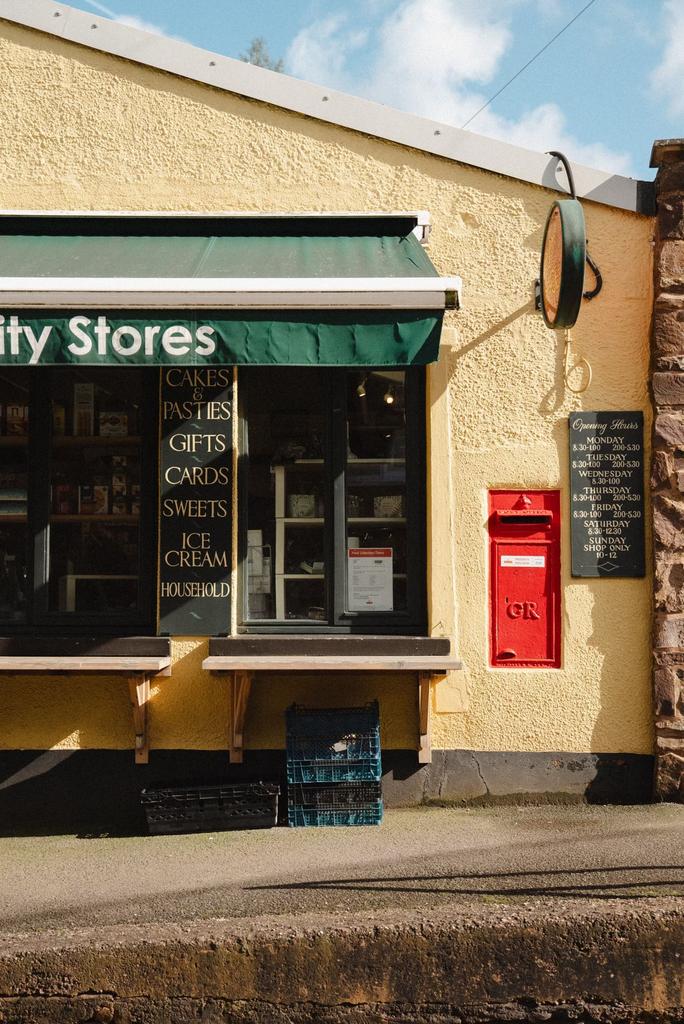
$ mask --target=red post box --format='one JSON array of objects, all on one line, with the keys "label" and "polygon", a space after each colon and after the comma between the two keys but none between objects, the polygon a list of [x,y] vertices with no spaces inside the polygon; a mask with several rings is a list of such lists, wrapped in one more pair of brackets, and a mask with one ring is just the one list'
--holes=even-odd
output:
[{"label": "red post box", "polygon": [[490,665],[497,667],[561,667],[560,542],[560,495],[558,491],[496,491],[489,493],[490,597]]}]

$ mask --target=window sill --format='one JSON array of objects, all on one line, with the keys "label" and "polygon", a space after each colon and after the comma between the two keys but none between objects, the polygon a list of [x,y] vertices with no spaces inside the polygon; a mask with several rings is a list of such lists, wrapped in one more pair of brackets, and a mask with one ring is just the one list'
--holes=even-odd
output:
[{"label": "window sill", "polygon": [[161,672],[168,673],[171,663],[169,638],[153,637],[18,637],[0,637],[0,672],[64,672],[137,673],[156,674]]},{"label": "window sill", "polygon": [[258,634],[252,633],[234,637],[212,637],[209,642],[209,657],[237,657],[247,659],[258,657],[306,657],[315,658],[337,656],[358,658],[375,657],[394,657],[402,660],[408,657],[448,657],[451,653],[451,641],[444,637],[404,636],[379,636],[337,633],[297,634]]},{"label": "window sill", "polygon": [[209,642],[209,656],[203,661],[203,669],[210,671],[306,671],[324,668],[343,671],[417,671],[441,674],[462,668],[460,660],[450,655],[450,642],[447,638],[363,636],[245,636],[234,638],[212,638]]},{"label": "window sill", "polygon": [[34,636],[21,635],[0,637],[0,664],[5,661],[36,660],[73,660],[91,663],[95,660],[122,662],[128,660],[170,660],[170,638],[150,636],[119,636],[113,637],[86,635],[76,636]]}]

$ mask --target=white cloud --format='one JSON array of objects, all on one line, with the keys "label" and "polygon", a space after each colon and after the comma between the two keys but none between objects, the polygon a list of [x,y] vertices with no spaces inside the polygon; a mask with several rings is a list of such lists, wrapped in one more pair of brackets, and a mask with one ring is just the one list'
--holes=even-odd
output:
[{"label": "white cloud", "polygon": [[632,172],[630,155],[626,153],[619,153],[600,143],[583,143],[569,130],[566,117],[558,104],[547,103],[525,112],[516,122],[496,116],[488,107],[470,126],[473,131],[529,149],[543,152],[558,150],[564,153],[573,161],[610,172],[629,176]]},{"label": "white cloud", "polygon": [[84,0],[90,7],[109,18],[116,19],[117,15],[109,8],[96,0]]},{"label": "white cloud", "polygon": [[[368,54],[368,70],[361,78],[352,76],[348,64],[356,49],[365,44],[344,16],[333,15],[307,26],[295,37],[287,55],[288,70],[295,75],[359,94],[404,110],[460,127],[491,95],[500,64],[512,41],[509,19],[518,0],[395,0],[373,37],[367,37],[373,48]],[[630,173],[629,155],[616,152],[600,143],[584,144],[569,131],[563,111],[555,104],[549,103],[524,111],[516,121],[500,117],[488,107],[469,127],[472,131],[540,151],[558,148],[572,159],[618,173]]]},{"label": "white cloud", "polygon": [[123,14],[115,17],[116,21],[122,24],[151,33],[165,36],[169,38],[180,38],[175,36],[171,36],[166,32],[164,28],[154,23],[145,20],[135,15],[129,15]]},{"label": "white cloud", "polygon": [[663,6],[662,18],[667,36],[665,47],[659,66],[652,72],[651,83],[656,92],[665,99],[673,116],[684,115],[684,6],[680,0],[666,0]]},{"label": "white cloud", "polygon": [[345,64],[352,52],[364,45],[368,36],[366,31],[346,28],[346,18],[342,15],[332,15],[314,23],[311,27],[301,31],[292,42],[287,55],[287,65],[294,75],[299,74],[297,68],[306,69],[306,73],[299,76],[314,81],[329,84],[336,83],[338,88],[345,88],[342,83],[346,80]]},{"label": "white cloud", "polygon": [[98,0],[84,0],[85,3],[104,16],[124,25],[154,34],[164,36],[168,38],[184,41],[183,37],[169,34],[163,27],[132,14],[119,14]]}]

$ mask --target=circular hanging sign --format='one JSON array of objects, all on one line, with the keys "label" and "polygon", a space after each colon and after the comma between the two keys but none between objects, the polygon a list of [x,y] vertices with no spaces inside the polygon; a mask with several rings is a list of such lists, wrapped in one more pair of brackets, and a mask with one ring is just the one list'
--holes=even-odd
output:
[{"label": "circular hanging sign", "polygon": [[541,309],[545,324],[552,329],[570,328],[575,324],[578,316],[583,292],[586,251],[586,237],[584,215],[580,202],[574,198],[554,202],[546,222],[542,247],[540,277]]}]

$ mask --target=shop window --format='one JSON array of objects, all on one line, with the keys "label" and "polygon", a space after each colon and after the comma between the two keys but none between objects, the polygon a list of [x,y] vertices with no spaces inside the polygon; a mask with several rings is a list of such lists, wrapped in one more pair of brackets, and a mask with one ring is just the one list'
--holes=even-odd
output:
[{"label": "shop window", "polygon": [[241,494],[241,551],[244,626],[249,629],[305,631],[331,629],[353,632],[425,630],[425,521],[423,372],[418,369],[329,370],[284,368],[251,368],[240,373],[242,439]]},{"label": "shop window", "polygon": [[87,369],[65,368],[6,370],[0,379],[1,420],[0,461],[0,621],[4,629],[19,626],[63,627],[93,625],[104,632],[151,628],[153,616],[155,486],[143,482],[156,479],[152,468],[158,373],[147,370],[110,367]]}]

